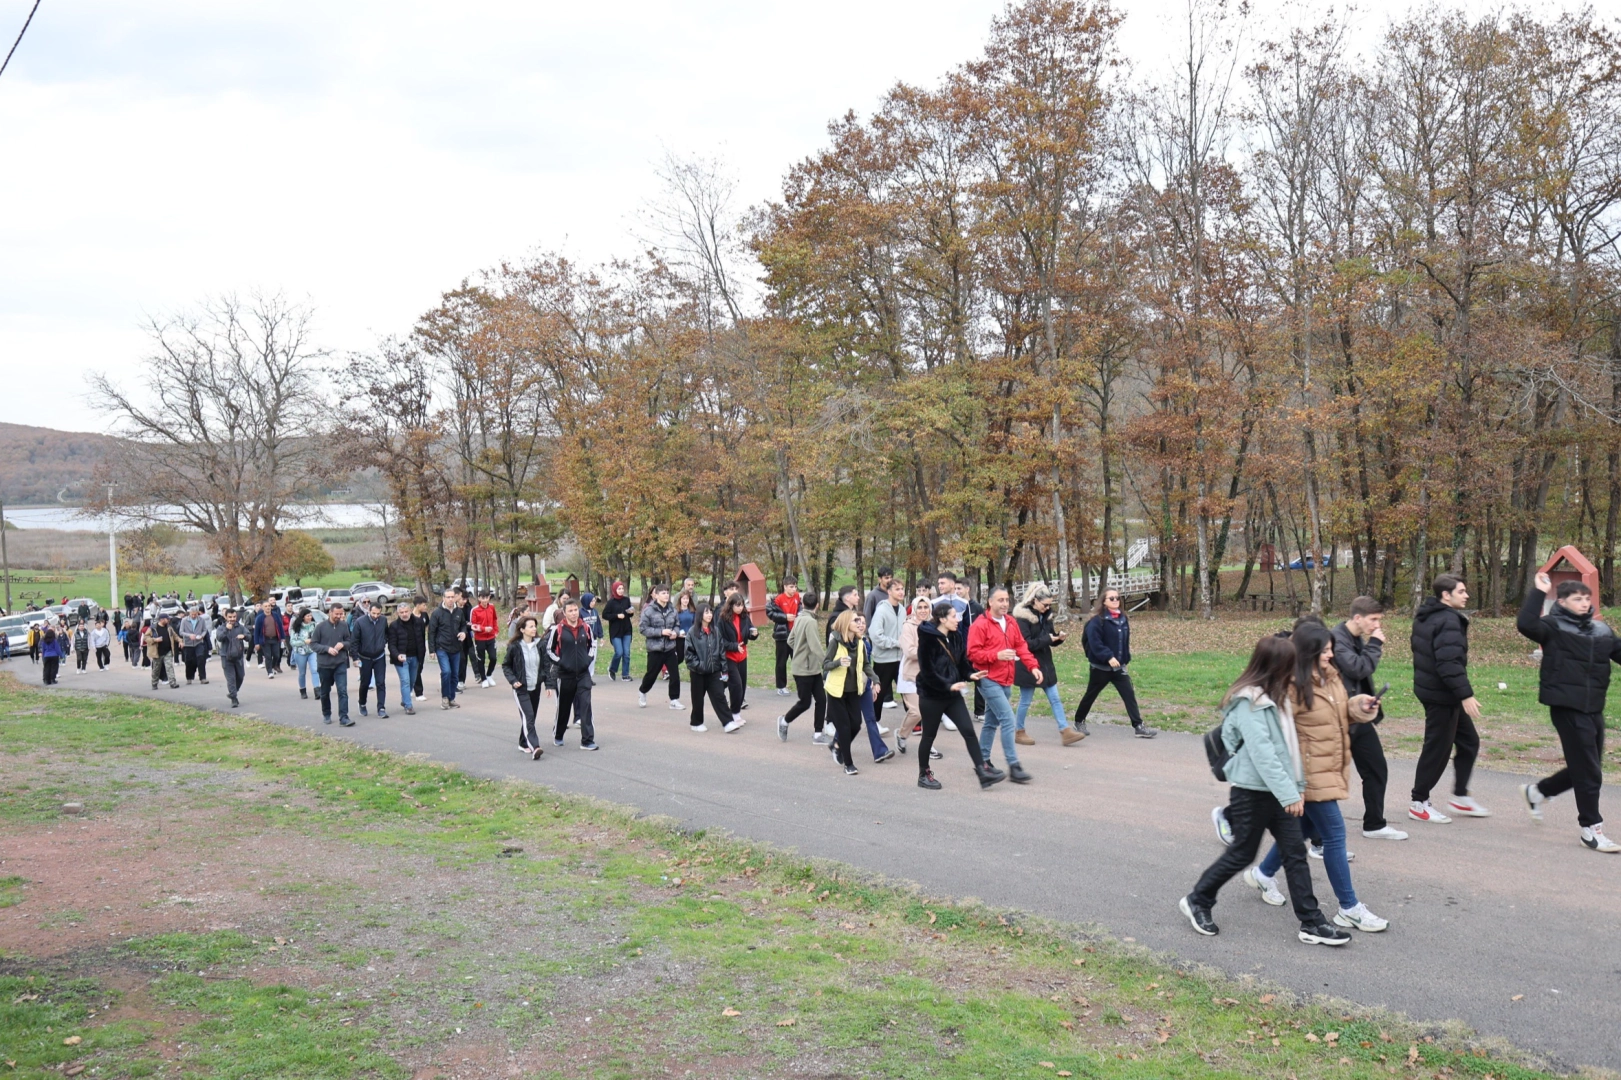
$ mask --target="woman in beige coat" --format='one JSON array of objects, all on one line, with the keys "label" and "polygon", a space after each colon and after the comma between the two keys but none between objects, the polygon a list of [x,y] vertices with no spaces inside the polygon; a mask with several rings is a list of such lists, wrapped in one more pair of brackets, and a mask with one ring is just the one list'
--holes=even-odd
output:
[{"label": "woman in beige coat", "polygon": [[[1332,639],[1327,628],[1316,622],[1302,622],[1291,635],[1297,654],[1298,666],[1290,701],[1306,782],[1305,813],[1310,852],[1321,856],[1340,908],[1333,921],[1341,927],[1376,933],[1389,925],[1358,900],[1351,879],[1344,820],[1338,804],[1349,796],[1351,756],[1348,728],[1354,714],[1358,722],[1377,714],[1378,702],[1370,695],[1351,695],[1344,686],[1334,663]],[[1276,845],[1246,878],[1270,905],[1281,905],[1285,902],[1274,881],[1283,860]]]}]

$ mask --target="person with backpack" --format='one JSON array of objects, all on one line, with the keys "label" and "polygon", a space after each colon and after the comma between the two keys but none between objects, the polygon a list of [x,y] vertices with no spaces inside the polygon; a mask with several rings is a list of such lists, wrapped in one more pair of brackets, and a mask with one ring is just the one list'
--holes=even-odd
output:
[{"label": "person with backpack", "polygon": [[1314,895],[1300,823],[1305,812],[1306,781],[1301,748],[1288,704],[1299,662],[1294,645],[1287,639],[1269,635],[1258,640],[1246,667],[1222,700],[1223,723],[1207,737],[1207,753],[1213,753],[1212,768],[1218,778],[1231,785],[1227,815],[1234,832],[1233,843],[1204,871],[1192,891],[1180,899],[1177,907],[1199,935],[1214,936],[1220,931],[1212,916],[1219,889],[1234,877],[1249,868],[1266,833],[1271,833],[1277,846],[1299,928],[1298,937],[1303,943],[1339,946],[1349,943],[1351,934],[1327,921]]},{"label": "person with backpack", "polygon": [[592,751],[599,749],[594,737],[591,672],[597,647],[588,627],[579,619],[579,603],[570,597],[565,603],[563,618],[548,631],[542,655],[546,673],[547,697],[556,696],[558,701],[553,740],[555,746],[563,746],[571,711],[579,723],[582,749]]},{"label": "person with backpack", "polygon": [[1533,821],[1542,822],[1546,801],[1567,791],[1574,791],[1581,842],[1591,850],[1606,853],[1621,853],[1621,844],[1605,835],[1600,805],[1605,728],[1604,713],[1612,663],[1621,663],[1621,641],[1595,613],[1591,588],[1579,581],[1560,583],[1551,606],[1547,603],[1553,582],[1545,571],[1535,577],[1535,588],[1528,591],[1515,625],[1520,633],[1542,646],[1538,702],[1549,707],[1551,721],[1559,736],[1566,766],[1548,777],[1522,786],[1521,790]]},{"label": "person with backpack", "polygon": [[1120,696],[1136,737],[1150,739],[1157,736],[1159,730],[1146,726],[1141,715],[1127,668],[1131,660],[1129,620],[1124,610],[1119,590],[1107,586],[1101,592],[1093,615],[1083,630],[1083,647],[1089,666],[1089,682],[1074,718],[1074,725],[1083,735],[1088,732],[1087,719],[1091,708],[1103,689],[1112,685]]},{"label": "person with backpack", "polygon": [[[1057,687],[1057,673],[1051,650],[1065,641],[1065,635],[1055,627],[1052,615],[1055,596],[1045,583],[1037,582],[1030,585],[1013,613],[1029,650],[1036,660],[1042,677],[1038,688],[1045,693],[1063,745],[1068,746],[1084,740],[1087,734],[1069,724]],[[1022,667],[1015,667],[1015,683],[1019,688],[1019,697],[1015,715],[1015,742],[1021,745],[1035,745],[1034,739],[1025,730],[1026,719],[1038,685],[1033,673]]]},{"label": "person with backpack", "polygon": [[725,639],[715,620],[715,611],[707,604],[700,604],[696,612],[696,621],[685,637],[685,663],[689,674],[692,712],[689,728],[694,734],[708,731],[704,718],[706,698],[726,733],[735,732],[741,724],[735,726],[727,721],[732,715],[725,691],[728,674]]},{"label": "person with backpack", "polygon": [[787,742],[790,723],[806,712],[813,710],[813,743],[824,746],[832,740],[825,730],[826,704],[822,667],[826,646],[816,619],[819,596],[812,590],[795,598],[800,602],[786,641],[790,652],[789,670],[795,685],[797,700],[777,721],[777,732],[781,741]]},{"label": "person with backpack", "polygon": [[[1476,726],[1482,710],[1468,677],[1468,590],[1463,580],[1451,574],[1441,574],[1433,581],[1432,596],[1425,599],[1414,615],[1411,642],[1415,695],[1425,708],[1424,740],[1417,764],[1408,815],[1414,821],[1440,824],[1451,823],[1452,816],[1489,817],[1491,812],[1467,794],[1480,743]],[[1454,771],[1453,794],[1440,810],[1430,803],[1432,790],[1443,776],[1450,756]]]},{"label": "person with backpack", "polygon": [[630,671],[631,657],[631,644],[634,630],[633,607],[623,582],[615,581],[610,585],[610,596],[602,611],[602,619],[606,626],[607,637],[612,649],[609,674],[610,683],[620,677],[626,682],[633,681]]},{"label": "person with backpack", "polygon": [[[1352,884],[1345,823],[1338,804],[1348,797],[1351,756],[1350,728],[1353,722],[1366,723],[1378,712],[1378,700],[1371,694],[1354,694],[1344,683],[1335,662],[1335,644],[1331,631],[1319,622],[1301,622],[1290,637],[1298,658],[1289,703],[1302,755],[1306,783],[1303,828],[1317,844],[1340,909],[1332,918],[1336,926],[1367,932],[1382,932],[1389,924],[1361,903]],[[1273,881],[1281,865],[1281,852],[1276,843],[1259,866],[1245,873],[1245,882],[1258,890],[1267,903],[1280,907],[1285,901]]]}]

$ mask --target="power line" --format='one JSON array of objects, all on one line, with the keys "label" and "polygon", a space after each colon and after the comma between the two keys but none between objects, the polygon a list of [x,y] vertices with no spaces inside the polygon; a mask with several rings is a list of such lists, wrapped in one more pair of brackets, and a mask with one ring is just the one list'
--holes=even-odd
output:
[{"label": "power line", "polygon": [[30,24],[40,4],[40,0],[35,1],[26,20],[4,61],[0,63],[0,76],[4,72]]}]

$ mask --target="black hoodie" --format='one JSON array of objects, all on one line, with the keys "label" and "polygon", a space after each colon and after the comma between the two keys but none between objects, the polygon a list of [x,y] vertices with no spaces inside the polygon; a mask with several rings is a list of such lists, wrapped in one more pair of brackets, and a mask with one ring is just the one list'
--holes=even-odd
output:
[{"label": "black hoodie", "polygon": [[937,700],[950,698],[953,684],[969,681],[970,671],[961,634],[945,634],[933,621],[923,621],[918,628],[918,648],[919,670],[917,681],[920,696]]},{"label": "black hoodie", "polygon": [[1414,694],[1421,702],[1438,705],[1456,705],[1475,695],[1467,675],[1469,619],[1460,611],[1446,606],[1437,598],[1432,596],[1423,601],[1414,617],[1411,646],[1414,669]]}]

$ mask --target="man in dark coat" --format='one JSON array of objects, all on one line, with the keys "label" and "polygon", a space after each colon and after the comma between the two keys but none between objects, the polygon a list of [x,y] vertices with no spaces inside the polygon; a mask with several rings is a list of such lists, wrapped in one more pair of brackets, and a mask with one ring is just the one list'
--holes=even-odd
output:
[{"label": "man in dark coat", "polygon": [[1547,573],[1538,574],[1515,623],[1519,632],[1542,646],[1539,701],[1550,708],[1551,720],[1560,738],[1566,761],[1565,769],[1521,789],[1533,819],[1540,823],[1547,800],[1566,791],[1575,791],[1581,842],[1590,849],[1606,853],[1621,853],[1621,844],[1605,836],[1599,808],[1605,726],[1604,712],[1612,662],[1621,662],[1621,642],[1605,623],[1594,617],[1592,592],[1585,583],[1571,581],[1561,583],[1551,607],[1546,596],[1553,586]]},{"label": "man in dark coat", "polygon": [[[1386,637],[1382,627],[1383,606],[1373,597],[1361,596],[1352,601],[1349,618],[1331,629],[1335,664],[1349,693],[1375,695],[1374,675],[1381,658]],[[1352,759],[1362,781],[1364,812],[1362,835],[1367,838],[1406,840],[1409,834],[1389,825],[1384,812],[1388,775],[1388,764],[1376,726],[1385,717],[1381,708],[1369,722],[1351,722],[1349,732]]]},{"label": "man in dark coat", "polygon": [[[1469,618],[1464,613],[1470,596],[1463,580],[1449,573],[1436,577],[1431,592],[1415,613],[1411,641],[1414,670],[1414,694],[1425,708],[1425,733],[1412,791],[1409,818],[1420,822],[1450,823],[1450,814],[1475,817],[1491,816],[1489,811],[1468,796],[1469,783],[1479,748],[1477,725],[1482,711],[1467,676]],[[1430,804],[1431,791],[1444,774],[1449,756],[1454,760],[1454,794],[1446,801],[1444,811]]]}]

